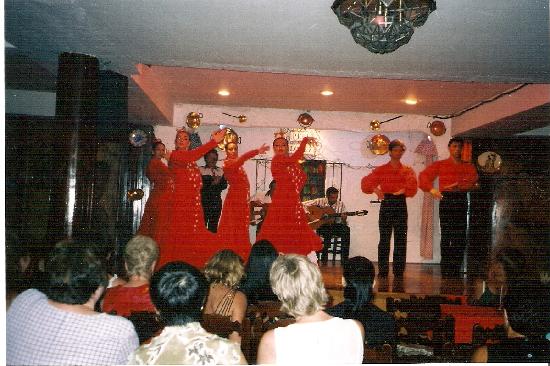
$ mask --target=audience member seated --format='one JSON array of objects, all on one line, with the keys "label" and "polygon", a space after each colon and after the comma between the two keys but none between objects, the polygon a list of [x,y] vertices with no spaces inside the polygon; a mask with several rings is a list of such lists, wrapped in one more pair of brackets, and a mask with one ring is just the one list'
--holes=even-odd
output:
[{"label": "audience member seated", "polygon": [[505,318],[505,323],[508,339],[502,342],[478,348],[472,356],[472,362],[488,362],[492,363],[505,362],[509,363],[516,362],[539,362],[550,363],[550,291],[535,280],[521,280],[514,283],[508,282],[508,295],[504,298]]},{"label": "audience member seated", "polygon": [[7,343],[6,348],[7,364],[14,365],[102,365],[126,363],[130,354],[138,347],[138,338],[131,322],[121,317],[95,312],[94,307],[101,296],[107,283],[107,274],[104,266],[91,250],[89,245],[64,243],[55,248],[47,263],[48,284],[44,294],[35,289],[29,289],[18,296],[13,302],[7,314]]},{"label": "audience member seated", "polygon": [[20,293],[30,288],[34,288],[42,292],[47,284],[47,278],[43,266],[43,261],[31,253],[30,248],[20,247],[21,243],[17,242],[12,242],[7,238],[6,243],[6,307],[9,308],[12,300]]},{"label": "audience member seated", "polygon": [[268,240],[260,240],[253,245],[245,268],[245,274],[240,289],[246,296],[249,304],[256,304],[260,301],[278,301],[277,297],[273,292],[269,280],[269,272],[272,264],[278,256],[278,252],[276,250]]},{"label": "audience member seated", "polygon": [[228,340],[207,332],[200,326],[201,313],[208,291],[208,284],[203,274],[189,264],[181,262],[172,262],[167,264],[154,274],[151,280],[150,290],[151,298],[166,326],[160,335],[152,339],[150,343],[140,346],[130,357],[129,364],[174,364],[187,365],[246,364],[246,361],[238,345]]},{"label": "audience member seated", "polygon": [[504,246],[494,251],[489,268],[487,281],[484,290],[479,299],[474,301],[474,305],[498,307],[502,305],[502,300],[507,292],[507,283],[513,283],[517,281],[521,281],[540,278],[539,274],[535,272],[535,267],[530,259],[521,249],[508,246]]},{"label": "audience member seated", "polygon": [[137,235],[128,242],[124,250],[124,257],[125,265],[128,276],[128,282],[124,284],[107,289],[105,296],[103,300],[102,310],[107,313],[128,317],[133,312],[156,312],[149,295],[149,281],[156,264],[159,254],[159,250],[155,241],[147,236]]},{"label": "audience member seated", "polygon": [[366,343],[370,346],[377,346],[386,343],[392,345],[395,343],[395,321],[392,315],[380,309],[372,303],[374,296],[373,290],[375,275],[375,270],[373,265],[370,260],[364,257],[357,256],[349,259],[343,266],[344,301],[326,310],[328,314],[346,319],[355,319],[361,322],[364,328]]},{"label": "audience member seated", "polygon": [[303,256],[290,254],[279,256],[273,264],[270,273],[270,281],[274,292],[282,303],[281,310],[296,318],[296,322],[285,327],[280,327],[267,331],[263,336],[259,346],[257,363],[262,364],[338,364],[351,363],[360,364],[363,359],[364,332],[361,323],[355,320],[333,317],[322,310],[328,299],[319,268]]},{"label": "audience member seated", "polygon": [[483,282],[483,291],[478,299],[474,300],[474,305],[483,306],[498,307],[502,305],[502,299],[506,293],[505,280],[505,273],[502,264],[493,259],[489,265],[487,276],[487,280]]},{"label": "audience member seated", "polygon": [[[229,318],[231,322],[238,322],[242,324],[247,308],[247,301],[246,297],[242,292],[237,290],[239,284],[244,274],[244,267],[241,258],[234,252],[230,250],[222,250],[215,254],[206,264],[204,269],[204,273],[210,285],[208,296],[204,309],[204,314],[214,314]],[[240,336],[237,332],[233,332],[229,335],[229,339],[240,343]]]}]

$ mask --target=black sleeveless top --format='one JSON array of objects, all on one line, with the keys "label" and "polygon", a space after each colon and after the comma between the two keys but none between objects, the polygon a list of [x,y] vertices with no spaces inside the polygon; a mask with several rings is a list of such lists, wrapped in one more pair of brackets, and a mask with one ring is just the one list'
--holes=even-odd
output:
[{"label": "black sleeveless top", "polygon": [[550,341],[543,339],[511,338],[487,347],[488,351],[487,363],[496,363],[503,362],[510,363],[527,362],[550,363]]}]

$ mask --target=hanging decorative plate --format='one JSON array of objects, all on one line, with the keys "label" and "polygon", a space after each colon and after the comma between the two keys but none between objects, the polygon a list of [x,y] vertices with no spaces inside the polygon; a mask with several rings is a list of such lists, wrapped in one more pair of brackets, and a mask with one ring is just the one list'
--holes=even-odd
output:
[{"label": "hanging decorative plate", "polygon": [[139,129],[137,129],[132,131],[129,135],[129,141],[132,146],[136,147],[140,147],[146,144],[148,140],[147,134],[143,131]]},{"label": "hanging decorative plate", "polygon": [[446,129],[445,125],[442,121],[436,120],[427,124],[427,126],[430,130],[431,133],[435,136],[440,136],[446,133]]},{"label": "hanging decorative plate", "polygon": [[387,153],[388,151],[388,146],[390,142],[389,138],[386,136],[382,134],[378,134],[374,136],[373,136],[370,141],[369,140],[368,146],[371,152],[377,155],[382,155]]},{"label": "hanging decorative plate", "polygon": [[227,127],[227,131],[225,136],[223,140],[217,145],[220,150],[225,151],[225,148],[227,144],[232,142],[234,143],[238,143],[239,139],[239,138],[237,134],[233,129]]},{"label": "hanging decorative plate", "polygon": [[499,154],[491,151],[487,151],[479,155],[477,161],[481,171],[491,174],[500,171],[502,163],[502,160]]}]

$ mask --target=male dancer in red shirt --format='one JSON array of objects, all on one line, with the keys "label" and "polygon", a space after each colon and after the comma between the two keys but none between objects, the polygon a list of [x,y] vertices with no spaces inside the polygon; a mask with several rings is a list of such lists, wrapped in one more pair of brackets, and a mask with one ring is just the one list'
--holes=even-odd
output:
[{"label": "male dancer in red shirt", "polygon": [[[440,199],[439,211],[441,234],[440,248],[441,252],[441,272],[443,277],[459,277],[467,239],[467,212],[468,206],[467,191],[472,189],[478,181],[478,175],[476,169],[471,163],[463,162],[461,158],[463,143],[462,138],[453,138],[447,143],[450,155],[448,159],[437,161],[430,165],[419,174],[419,186],[423,191],[431,193],[436,199]],[[439,190],[433,187],[433,181],[439,176]]]},{"label": "male dancer in red shirt", "polygon": [[401,278],[405,269],[407,236],[407,215],[406,197],[413,197],[417,191],[417,181],[416,176],[412,168],[401,164],[400,160],[406,149],[404,143],[399,140],[392,140],[389,145],[390,162],[374,169],[372,173],[362,179],[361,184],[362,191],[367,194],[375,193],[381,202],[379,217],[379,225],[380,239],[378,247],[378,260],[379,276],[384,277],[388,276],[390,243],[392,229],[394,233],[393,269],[394,276]]}]

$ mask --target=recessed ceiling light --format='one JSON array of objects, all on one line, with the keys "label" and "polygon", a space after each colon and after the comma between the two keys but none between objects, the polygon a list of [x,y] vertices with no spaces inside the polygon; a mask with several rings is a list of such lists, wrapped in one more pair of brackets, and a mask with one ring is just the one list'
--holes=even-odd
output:
[{"label": "recessed ceiling light", "polygon": [[229,96],[230,94],[230,92],[229,91],[224,89],[225,90],[219,90],[218,93],[220,96]]},{"label": "recessed ceiling light", "polygon": [[417,103],[417,99],[411,98],[407,98],[405,101],[406,104],[409,105],[416,105]]},{"label": "recessed ceiling light", "polygon": [[324,90],[320,93],[324,96],[330,96],[334,94],[334,92],[330,90]]}]

